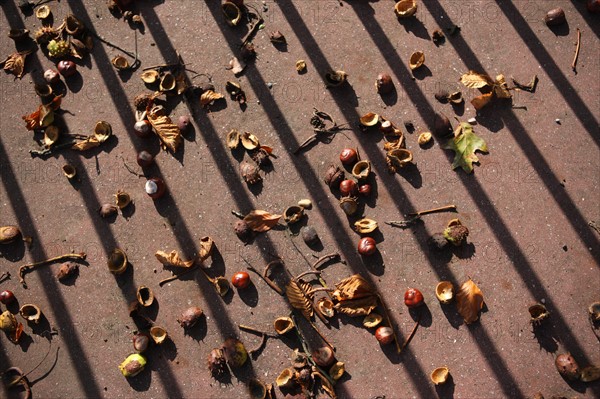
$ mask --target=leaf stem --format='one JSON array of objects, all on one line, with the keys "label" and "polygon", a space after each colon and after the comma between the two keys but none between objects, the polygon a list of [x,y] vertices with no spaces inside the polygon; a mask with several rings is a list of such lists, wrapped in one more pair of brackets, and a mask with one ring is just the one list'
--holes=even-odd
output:
[{"label": "leaf stem", "polygon": [[11,276],[10,273],[11,272],[5,272],[0,275],[0,283],[5,282],[3,281],[9,280]]},{"label": "leaf stem", "polygon": [[409,335],[404,342],[398,353],[405,349],[405,348],[409,343],[412,339],[419,325],[420,319],[421,319],[421,315],[419,312],[419,314],[416,321],[414,326]]},{"label": "leaf stem", "polygon": [[19,276],[20,282],[24,288],[27,288],[27,285],[25,281],[25,275],[37,267],[63,260],[70,259],[76,259],[85,260],[86,256],[86,253],[83,252],[79,253],[71,253],[62,255],[37,262],[24,265],[19,268]]}]

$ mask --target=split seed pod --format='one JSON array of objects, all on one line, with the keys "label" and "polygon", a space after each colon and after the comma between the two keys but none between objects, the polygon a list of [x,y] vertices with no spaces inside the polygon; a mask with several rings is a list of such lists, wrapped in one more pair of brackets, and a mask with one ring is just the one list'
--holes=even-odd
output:
[{"label": "split seed pod", "polygon": [[296,371],[294,369],[290,368],[285,368],[279,375],[276,379],[276,383],[278,387],[283,388],[289,388],[293,386],[295,382],[295,375]]},{"label": "split seed pod", "polygon": [[304,213],[304,208],[300,206],[295,205],[290,207],[289,207],[284,210],[283,215],[284,219],[287,224],[293,224],[299,221],[303,217]]},{"label": "split seed pod", "polygon": [[144,82],[148,84],[152,84],[156,82],[160,76],[157,70],[148,70],[146,71],[145,71],[141,74],[141,78]]},{"label": "split seed pod", "polygon": [[365,160],[361,160],[356,163],[352,169],[352,173],[355,178],[359,180],[363,180],[368,178],[368,177],[371,172],[371,164],[369,161]]},{"label": "split seed pod", "polygon": [[17,226],[11,225],[8,226],[4,226],[0,227],[0,244],[7,244],[11,243],[22,236],[20,229]]},{"label": "split seed pod", "polygon": [[118,190],[116,194],[115,193],[116,204],[119,209],[123,209],[129,205],[132,201],[130,195],[122,190]]},{"label": "split seed pod", "polygon": [[123,71],[129,69],[131,66],[126,58],[122,56],[118,55],[111,60],[112,65],[118,70]]},{"label": "split seed pod", "polygon": [[419,51],[413,53],[410,57],[409,62],[409,66],[411,70],[415,70],[423,65],[425,61],[425,57],[423,52]]},{"label": "split seed pod", "polygon": [[274,324],[274,328],[277,333],[277,334],[282,335],[290,331],[295,327],[292,319],[288,317],[279,317],[275,319]]},{"label": "split seed pod", "polygon": [[339,167],[334,165],[330,165],[325,174],[323,178],[324,182],[332,189],[334,188],[338,188],[340,184],[344,179],[345,175],[344,171],[339,168]]},{"label": "split seed pod", "polygon": [[335,381],[339,380],[343,375],[345,372],[345,364],[342,362],[337,361],[330,369],[329,372],[330,377]]},{"label": "split seed pod", "polygon": [[459,91],[451,93],[448,97],[447,97],[450,102],[454,104],[461,104],[464,100],[460,91]]},{"label": "split seed pod", "polygon": [[375,113],[370,112],[366,114],[362,116],[361,116],[359,120],[361,125],[367,127],[375,126],[379,121],[379,115]]},{"label": "split seed pod", "polygon": [[600,302],[594,302],[588,307],[589,316],[592,322],[597,323],[595,322],[600,322]]},{"label": "split seed pod", "polygon": [[343,197],[342,199],[341,197],[339,204],[342,209],[346,214],[350,216],[356,213],[358,209],[358,205],[357,201],[355,197]]},{"label": "split seed pod", "polygon": [[248,358],[248,354],[244,345],[241,341],[235,338],[228,338],[223,345],[223,351],[229,365],[233,368],[238,368],[244,365]]},{"label": "split seed pod", "polygon": [[159,85],[159,90],[164,92],[174,90],[177,84],[177,83],[175,78],[172,73],[168,72],[163,75]]},{"label": "split seed pod", "polygon": [[244,181],[250,185],[258,183],[263,180],[259,172],[259,169],[257,165],[244,160],[240,165],[240,171]]},{"label": "split seed pod", "polygon": [[230,289],[230,285],[229,280],[221,276],[219,276],[212,281],[215,288],[215,289],[220,296],[223,297],[228,293]]},{"label": "split seed pod", "polygon": [[407,18],[412,16],[416,13],[417,9],[417,4],[415,0],[401,0],[396,3],[394,9],[396,14],[398,18]]},{"label": "split seed pod", "polygon": [[107,261],[108,267],[110,272],[114,274],[122,274],[126,269],[128,263],[126,253],[122,250],[116,247],[109,256]]},{"label": "split seed pod", "polygon": [[163,343],[168,337],[168,335],[167,331],[163,328],[159,326],[152,326],[150,330],[150,335],[154,342],[159,345]]},{"label": "split seed pod", "polygon": [[208,368],[214,378],[218,379],[222,377],[227,373],[228,369],[227,370],[226,360],[222,350],[218,348],[212,350],[209,354],[208,359]]},{"label": "split seed pod", "polygon": [[423,146],[429,143],[432,139],[432,134],[429,132],[424,132],[420,134],[418,138],[418,144],[421,146]]},{"label": "split seed pod", "polygon": [[459,246],[463,244],[466,240],[469,234],[468,228],[461,223],[459,219],[452,219],[448,224],[446,228],[443,233],[444,237],[452,244],[455,246]]},{"label": "split seed pod", "polygon": [[325,76],[326,85],[329,87],[335,87],[340,86],[346,82],[348,74],[345,71],[339,70],[335,71],[331,71],[326,73]]},{"label": "split seed pod", "polygon": [[540,325],[545,319],[549,317],[550,313],[544,305],[540,303],[532,304],[528,309],[531,317],[530,322],[535,326]]},{"label": "split seed pod", "polygon": [[62,168],[63,173],[69,180],[74,178],[75,177],[77,173],[76,169],[73,165],[69,164],[65,164]]},{"label": "split seed pod", "polygon": [[146,365],[146,361],[145,357],[139,354],[131,354],[119,365],[119,369],[125,377],[130,378],[128,377],[133,377],[137,375],[144,370]]},{"label": "split seed pod", "polygon": [[388,167],[391,172],[396,172],[407,165],[412,162],[413,157],[411,151],[403,148],[397,148],[387,152],[386,156],[386,160]]},{"label": "split seed pod", "polygon": [[104,121],[98,121],[95,126],[94,129],[94,135],[97,140],[101,143],[102,143],[108,139],[112,134],[112,128],[110,124],[108,122]]},{"label": "split seed pod", "polygon": [[234,26],[238,25],[241,19],[242,14],[240,10],[236,5],[229,1],[225,1],[227,2],[222,3],[222,10],[226,21],[230,26]]},{"label": "split seed pod", "polygon": [[145,307],[148,307],[152,305],[154,301],[154,295],[151,289],[147,287],[142,285],[137,290],[136,296],[139,304]]},{"label": "split seed pod", "polygon": [[233,129],[227,134],[226,142],[229,149],[236,149],[239,145],[241,137],[239,132],[237,130]]},{"label": "split seed pod", "polygon": [[443,384],[448,381],[449,373],[449,369],[446,367],[439,367],[435,369],[434,369],[430,376],[432,381],[435,385],[439,385]]},{"label": "split seed pod", "polygon": [[248,383],[248,391],[251,399],[266,399],[267,393],[270,389],[263,382],[253,377]]},{"label": "split seed pod", "polygon": [[333,302],[327,297],[321,297],[317,302],[317,306],[321,313],[325,316],[329,318],[333,317],[335,313],[334,306]]},{"label": "split seed pod", "polygon": [[449,281],[442,281],[437,284],[435,291],[437,299],[443,304],[447,304],[451,302],[454,296],[454,289],[453,284]]},{"label": "split seed pod", "polygon": [[248,132],[244,132],[241,136],[241,141],[244,148],[250,151],[255,149],[259,147],[260,145],[258,138],[258,137],[253,134]]},{"label": "split seed pod", "polygon": [[50,17],[51,13],[51,12],[50,8],[46,5],[41,5],[43,6],[38,7],[35,12],[36,17],[41,20],[44,20]]},{"label": "split seed pod", "polygon": [[22,306],[21,307],[19,311],[19,312],[22,317],[29,322],[32,322],[36,324],[39,323],[42,313],[38,306],[33,304],[26,304]]},{"label": "split seed pod", "polygon": [[374,231],[378,228],[378,225],[376,221],[371,219],[365,218],[354,223],[354,229],[360,234],[366,234],[370,233]]},{"label": "split seed pod", "polygon": [[383,317],[380,315],[376,313],[373,312],[364,317],[363,326],[369,328],[373,328],[377,326],[383,321]]},{"label": "split seed pod", "polygon": [[187,329],[193,327],[199,320],[203,315],[203,310],[199,307],[191,307],[186,309],[177,320],[181,327]]},{"label": "split seed pod", "polygon": [[64,19],[65,25],[65,30],[68,34],[72,36],[76,36],[83,32],[85,28],[84,24],[76,17],[72,14],[70,14]]}]

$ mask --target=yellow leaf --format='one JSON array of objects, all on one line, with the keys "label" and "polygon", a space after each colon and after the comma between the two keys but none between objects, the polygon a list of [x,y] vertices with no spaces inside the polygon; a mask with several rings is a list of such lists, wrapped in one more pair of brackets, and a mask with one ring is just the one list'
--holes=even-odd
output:
[{"label": "yellow leaf", "polygon": [[174,250],[168,253],[161,251],[157,251],[155,254],[156,258],[164,265],[169,266],[188,268],[195,264],[195,259],[190,260],[188,261],[184,261],[176,250]]},{"label": "yellow leaf", "polygon": [[471,279],[469,279],[461,285],[460,289],[456,296],[457,304],[457,308],[459,312],[464,319],[465,323],[469,324],[479,320],[479,311],[483,308],[484,300],[483,293]]},{"label": "yellow leaf", "polygon": [[377,306],[378,301],[378,297],[374,296],[369,296],[358,299],[346,300],[338,303],[333,307],[339,312],[345,314],[351,317],[365,316],[371,313]]},{"label": "yellow leaf", "polygon": [[313,314],[313,308],[311,302],[306,293],[296,281],[292,280],[287,284],[285,293],[292,307],[301,311],[305,318],[310,319]]},{"label": "yellow leaf", "polygon": [[493,80],[489,76],[485,74],[481,74],[473,71],[469,71],[468,73],[462,75],[460,79],[461,83],[470,88],[476,88],[474,89],[482,88],[487,86],[491,86],[493,84]]},{"label": "yellow leaf", "polygon": [[278,222],[282,215],[272,214],[268,212],[261,210],[252,210],[249,214],[245,216],[244,220],[250,229],[256,232],[265,232],[269,230],[275,226]]},{"label": "yellow leaf", "polygon": [[204,92],[203,92],[200,98],[200,102],[203,107],[207,107],[206,106],[211,104],[216,100],[224,98],[222,94],[214,92],[213,90],[208,90]]},{"label": "yellow leaf", "polygon": [[332,297],[338,301],[342,301],[356,299],[371,296],[376,296],[376,292],[364,278],[357,274],[354,275],[343,280],[336,284],[336,291],[333,292]]},{"label": "yellow leaf", "polygon": [[479,96],[475,97],[471,100],[471,104],[473,105],[476,110],[479,110],[485,106],[491,101],[493,97],[492,98],[493,93],[491,91],[490,93],[486,93]]},{"label": "yellow leaf", "polygon": [[146,113],[149,121],[158,135],[163,145],[172,152],[175,153],[182,141],[181,133],[177,125],[172,123],[172,121],[164,112],[161,108],[155,106]]}]

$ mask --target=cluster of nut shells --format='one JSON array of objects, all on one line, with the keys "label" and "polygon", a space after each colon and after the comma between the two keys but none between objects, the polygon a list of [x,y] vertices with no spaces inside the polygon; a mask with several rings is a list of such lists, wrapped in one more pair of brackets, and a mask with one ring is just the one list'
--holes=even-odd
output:
[{"label": "cluster of nut shells", "polygon": [[241,134],[235,129],[233,129],[227,134],[226,141],[227,145],[232,151],[241,147],[245,149],[253,162],[245,160],[240,163],[240,173],[243,179],[247,184],[252,185],[261,182],[262,180],[260,173],[261,168],[267,166],[271,163],[271,148],[266,146],[261,145],[257,136],[249,132],[245,132]]}]

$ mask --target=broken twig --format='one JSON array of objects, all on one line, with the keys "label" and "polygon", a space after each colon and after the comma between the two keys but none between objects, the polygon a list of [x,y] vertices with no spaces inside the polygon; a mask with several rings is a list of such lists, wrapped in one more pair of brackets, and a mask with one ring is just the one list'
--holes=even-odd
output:
[{"label": "broken twig", "polygon": [[86,253],[82,252],[80,253],[71,253],[47,259],[43,261],[33,263],[24,265],[19,268],[19,276],[20,282],[24,288],[27,288],[27,285],[25,281],[25,274],[30,272],[37,267],[60,261],[70,259],[75,259],[86,260]]},{"label": "broken twig", "polygon": [[407,214],[407,216],[420,216],[432,213],[450,211],[456,212],[457,210],[456,206],[454,205],[446,205],[448,206],[444,206],[440,207],[412,213]]},{"label": "broken twig", "polygon": [[11,276],[10,273],[11,272],[5,272],[0,275],[0,283],[4,282],[5,280],[9,280]]},{"label": "broken twig", "polygon": [[181,273],[175,274],[167,278],[163,279],[159,282],[159,286],[161,287],[165,284],[172,281],[176,280],[185,275],[197,269],[197,266],[192,267],[188,268]]},{"label": "broken twig", "polygon": [[420,322],[421,315],[419,314],[414,326],[411,332],[404,342],[401,348],[400,349],[399,353],[406,348],[406,347],[412,339],[415,334]]},{"label": "broken twig", "polygon": [[572,70],[576,73],[576,69],[581,43],[581,32],[579,28],[577,28],[577,41],[576,48],[573,61],[571,65]]}]

